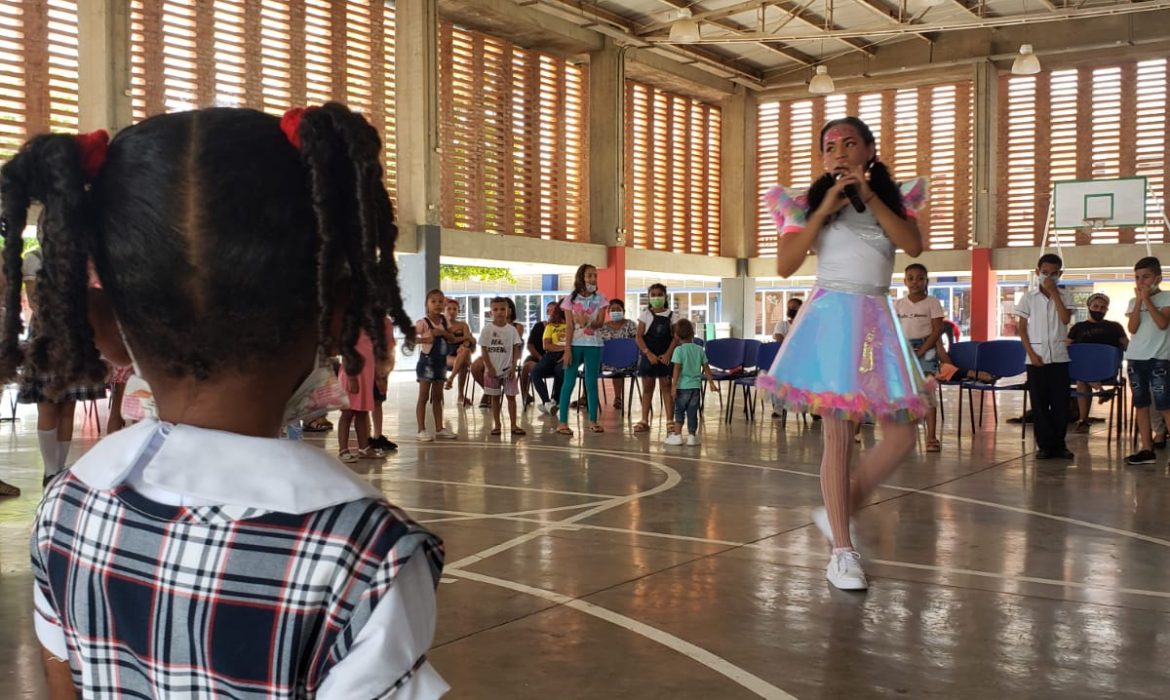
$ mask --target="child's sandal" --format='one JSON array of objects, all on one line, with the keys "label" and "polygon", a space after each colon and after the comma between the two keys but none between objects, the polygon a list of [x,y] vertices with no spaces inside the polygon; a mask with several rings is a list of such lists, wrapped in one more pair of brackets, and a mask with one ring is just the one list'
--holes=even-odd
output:
[{"label": "child's sandal", "polygon": [[513,427],[511,430],[511,434],[514,436],[523,436],[527,434],[525,430],[521,428],[517,427]]},{"label": "child's sandal", "polygon": [[356,463],[359,459],[358,455],[348,449],[346,449],[339,452],[339,458],[341,462],[348,464]]}]

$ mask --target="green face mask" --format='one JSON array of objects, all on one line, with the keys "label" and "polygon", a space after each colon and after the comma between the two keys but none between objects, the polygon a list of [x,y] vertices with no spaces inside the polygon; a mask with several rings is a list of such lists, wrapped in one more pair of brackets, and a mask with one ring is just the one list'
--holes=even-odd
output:
[{"label": "green face mask", "polygon": [[654,296],[649,298],[649,304],[652,308],[656,309],[660,309],[664,307],[666,302],[665,297],[658,296]]}]

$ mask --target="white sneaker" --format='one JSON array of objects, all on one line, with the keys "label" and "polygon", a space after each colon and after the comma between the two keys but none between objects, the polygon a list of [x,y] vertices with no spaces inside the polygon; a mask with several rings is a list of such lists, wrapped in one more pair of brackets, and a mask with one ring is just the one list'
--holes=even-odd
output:
[{"label": "white sneaker", "polygon": [[698,439],[697,435],[692,434],[687,436],[686,441],[686,446],[696,446],[700,445],[699,439]]},{"label": "white sneaker", "polygon": [[833,553],[826,570],[826,578],[833,586],[841,590],[866,590],[868,586],[865,574],[860,564],[860,555],[854,550],[842,550]]},{"label": "white sneaker", "polygon": [[420,442],[430,442],[434,440],[434,436],[426,430],[422,430],[417,435],[417,440]]},{"label": "white sneaker", "polygon": [[674,446],[679,446],[684,444],[682,436],[676,433],[671,433],[665,438],[664,443],[665,445]]},{"label": "white sneaker", "polygon": [[[812,512],[814,523],[832,547],[834,542],[827,511],[824,507],[817,507]],[[857,536],[855,527],[851,520],[849,525],[850,539],[855,548],[857,544]]]},{"label": "white sneaker", "polygon": [[559,410],[559,403],[555,401],[550,400],[546,405],[547,412],[551,415],[556,415]]},{"label": "white sneaker", "polygon": [[441,439],[456,439],[457,437],[456,433],[445,427],[436,433],[435,437]]},{"label": "white sneaker", "polygon": [[549,415],[549,404],[551,404],[551,401],[547,403],[543,402],[537,402],[537,406],[538,412],[544,415]]}]

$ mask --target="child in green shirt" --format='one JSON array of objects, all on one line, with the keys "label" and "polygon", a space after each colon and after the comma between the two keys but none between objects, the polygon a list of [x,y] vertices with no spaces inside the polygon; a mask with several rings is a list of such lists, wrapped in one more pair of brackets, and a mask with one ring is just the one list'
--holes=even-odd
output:
[{"label": "child in green shirt", "polygon": [[668,434],[665,440],[665,445],[683,445],[682,424],[685,416],[689,433],[685,444],[689,446],[697,446],[698,415],[701,399],[702,382],[704,377],[708,379],[711,389],[718,392],[719,388],[713,380],[704,347],[694,343],[694,327],[690,320],[680,318],[675,327],[678,344],[672,356],[673,372],[672,392],[674,405],[674,421],[668,428]]}]

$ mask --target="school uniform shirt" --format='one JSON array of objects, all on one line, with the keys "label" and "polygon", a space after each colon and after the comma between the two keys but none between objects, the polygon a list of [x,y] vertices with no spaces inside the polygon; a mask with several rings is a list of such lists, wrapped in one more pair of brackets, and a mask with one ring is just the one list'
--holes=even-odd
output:
[{"label": "school uniform shirt", "polygon": [[[1160,329],[1151,317],[1147,308],[1143,305],[1140,322],[1138,329],[1131,338],[1126,354],[1126,360],[1170,359],[1170,329]],[[1162,290],[1150,296],[1151,303],[1159,310],[1170,306],[1170,291]],[[1137,298],[1130,300],[1125,314],[1131,314],[1136,307]]]},{"label": "school uniform shirt", "polygon": [[776,335],[778,334],[787,337],[790,331],[791,326],[791,322],[786,319],[783,319],[777,323],[772,334]]},{"label": "school uniform shirt", "polygon": [[149,420],[105,438],[48,487],[35,519],[32,552],[36,635],[52,655],[69,661],[75,685],[86,698],[200,697],[349,699],[383,697],[438,698],[449,688],[426,659],[435,626],[435,588],[442,563],[442,542],[385,501],[381,493],[322,450],[302,442],[266,439]]},{"label": "school uniform shirt", "polygon": [[522,342],[520,335],[512,324],[497,326],[493,323],[489,323],[482,329],[479,339],[480,347],[496,376],[501,375],[514,366],[513,359],[514,348]]},{"label": "school uniform shirt", "polygon": [[574,331],[571,345],[601,347],[604,343],[599,333],[599,329],[593,328],[588,325],[596,319],[602,309],[608,306],[609,300],[598,291],[589,296],[578,295],[574,299],[572,294],[566,295],[561,303],[561,307],[565,312],[567,317],[571,315],[574,319]]},{"label": "school uniform shirt", "polygon": [[[1015,313],[1017,317],[1027,319],[1027,331],[1032,348],[1046,364],[1070,362],[1066,341],[1068,326],[1059,320],[1054,301],[1045,296],[1038,290],[1026,292],[1016,306]],[[1072,304],[1071,295],[1065,289],[1057,288],[1065,307],[1070,309]],[[1030,355],[1026,360],[1026,364],[1032,365]]]},{"label": "school uniform shirt", "polygon": [[1104,320],[1097,322],[1085,320],[1073,325],[1069,332],[1068,338],[1074,343],[1099,344],[1117,347],[1121,347],[1121,341],[1127,337],[1127,333],[1122,325],[1116,322]]},{"label": "school uniform shirt", "polygon": [[907,339],[920,339],[927,338],[932,332],[932,320],[944,318],[945,314],[940,300],[928,294],[924,299],[917,302],[911,301],[907,295],[896,300],[893,305],[902,327],[903,333]]}]

